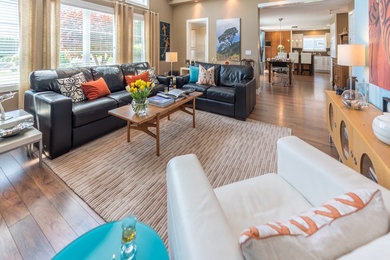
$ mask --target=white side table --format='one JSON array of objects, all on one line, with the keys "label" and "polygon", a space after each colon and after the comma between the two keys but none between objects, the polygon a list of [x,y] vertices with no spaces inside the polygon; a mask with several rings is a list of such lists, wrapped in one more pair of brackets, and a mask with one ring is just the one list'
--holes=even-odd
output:
[{"label": "white side table", "polygon": [[27,146],[28,152],[30,156],[32,152],[32,144],[40,142],[39,143],[39,167],[42,167],[42,133],[38,130],[36,128],[32,128],[27,130],[23,133],[12,137],[4,138],[0,138],[0,154],[22,147]]}]

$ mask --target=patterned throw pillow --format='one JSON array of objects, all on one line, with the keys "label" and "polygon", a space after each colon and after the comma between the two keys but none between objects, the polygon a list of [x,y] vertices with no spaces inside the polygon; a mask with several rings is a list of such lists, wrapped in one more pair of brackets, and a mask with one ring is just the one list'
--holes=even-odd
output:
[{"label": "patterned throw pillow", "polygon": [[214,66],[210,68],[207,70],[201,65],[199,65],[199,76],[197,84],[204,84],[211,85],[215,86],[214,73],[215,75],[215,68]]},{"label": "patterned throw pillow", "polygon": [[149,72],[149,79],[152,84],[154,83],[155,84],[159,84],[159,82],[155,73],[155,69],[153,66],[152,68],[144,70],[142,70],[138,69],[137,72],[138,70],[138,75],[143,73],[147,71]]},{"label": "patterned throw pillow", "polygon": [[239,241],[244,256],[246,260],[253,259],[335,259],[387,233],[389,228],[389,217],[386,210],[380,190],[360,190],[355,192],[351,192],[335,198],[323,204],[322,206],[314,208],[307,212],[293,217],[285,221],[279,222],[271,222],[244,230],[240,236]]},{"label": "patterned throw pillow", "polygon": [[81,83],[85,83],[87,82],[85,77],[83,73],[81,72],[79,73],[67,78],[57,79],[57,81],[61,94],[63,95],[71,98],[73,103],[81,102],[82,101],[86,100],[86,97],[84,93],[82,88]]}]

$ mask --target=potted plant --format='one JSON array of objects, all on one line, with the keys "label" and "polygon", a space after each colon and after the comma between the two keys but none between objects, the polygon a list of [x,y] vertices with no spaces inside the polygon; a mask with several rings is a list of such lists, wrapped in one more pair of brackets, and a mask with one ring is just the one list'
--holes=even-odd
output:
[{"label": "potted plant", "polygon": [[126,89],[131,95],[133,99],[131,105],[134,112],[139,116],[146,116],[146,114],[147,108],[149,103],[148,98],[154,86],[155,85],[150,83],[152,82],[146,82],[142,80],[137,80],[137,81],[126,87]]}]

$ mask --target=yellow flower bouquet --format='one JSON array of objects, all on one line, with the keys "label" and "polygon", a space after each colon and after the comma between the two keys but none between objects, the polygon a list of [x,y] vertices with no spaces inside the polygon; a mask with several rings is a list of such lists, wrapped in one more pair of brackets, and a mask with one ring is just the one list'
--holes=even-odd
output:
[{"label": "yellow flower bouquet", "polygon": [[142,80],[137,80],[137,81],[126,87],[126,89],[131,95],[133,99],[132,103],[131,103],[133,110],[137,115],[141,116],[145,116],[146,114],[147,107],[149,103],[147,99],[151,92],[154,86],[155,85],[150,83],[152,82],[146,82]]}]

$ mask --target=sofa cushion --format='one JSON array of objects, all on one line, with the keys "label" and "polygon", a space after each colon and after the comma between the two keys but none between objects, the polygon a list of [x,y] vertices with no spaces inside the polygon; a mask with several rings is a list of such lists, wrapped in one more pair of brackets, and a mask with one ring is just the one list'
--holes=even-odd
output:
[{"label": "sofa cushion", "polygon": [[221,66],[220,77],[220,84],[224,86],[235,86],[237,83],[248,82],[253,79],[254,75],[253,67],[249,66],[235,65],[223,65]]},{"label": "sofa cushion", "polygon": [[214,66],[206,70],[203,66],[199,65],[199,74],[197,83],[200,84],[205,84],[215,86],[215,68]]},{"label": "sofa cushion", "polygon": [[201,85],[193,83],[189,83],[187,84],[186,84],[182,87],[184,90],[188,90],[193,89],[195,91],[203,93],[202,97],[207,97],[207,89],[208,89],[212,86],[208,85]]},{"label": "sofa cushion", "polygon": [[322,204],[322,206],[313,208],[306,212],[300,213],[280,222],[274,221],[251,227],[243,231],[239,239],[243,254],[246,260],[265,259],[334,259],[343,255],[387,233],[389,228],[389,220],[380,190],[370,189],[372,190],[359,190],[339,196]]},{"label": "sofa cushion", "polygon": [[133,63],[133,66],[138,70],[136,71],[141,70],[145,70],[150,68],[150,66],[148,62],[139,62],[137,63]]},{"label": "sofa cushion", "polygon": [[159,82],[155,73],[155,69],[156,68],[152,67],[151,68],[143,70],[144,69],[137,69],[137,71],[139,75],[143,73],[148,72],[149,80],[152,84],[159,84]]},{"label": "sofa cushion", "polygon": [[215,83],[217,86],[220,85],[220,76],[221,66],[220,64],[204,63],[200,62],[196,62],[194,65],[194,66],[199,67],[200,64],[202,66],[207,70],[214,66],[214,79]]},{"label": "sofa cushion", "polygon": [[235,100],[235,90],[234,88],[226,87],[209,87],[211,88],[207,89],[207,98],[210,99],[228,103],[234,104]]},{"label": "sofa cushion", "polygon": [[114,99],[118,104],[118,106],[123,106],[131,103],[132,99],[131,94],[126,90],[121,90],[123,91],[119,91],[112,93],[106,97]]},{"label": "sofa cushion", "polygon": [[76,74],[71,77],[59,79],[57,79],[57,82],[62,95],[66,96],[71,98],[73,103],[84,101],[86,98],[81,85],[82,83],[86,83],[86,80],[84,75],[81,71],[80,73]]},{"label": "sofa cushion", "polygon": [[99,80],[87,82],[85,83],[81,83],[82,88],[88,100],[94,100],[108,95],[111,94],[111,93],[103,77],[98,79]]},{"label": "sofa cushion", "polygon": [[89,123],[109,116],[108,111],[117,107],[119,107],[117,103],[113,98],[103,97],[98,99],[94,100],[83,101],[78,103],[73,104],[72,109],[72,115],[73,127],[78,127]]},{"label": "sofa cushion", "polygon": [[125,76],[125,79],[128,86],[131,86],[132,83],[134,83],[139,80],[144,80],[142,81],[148,82],[150,81],[149,76],[149,72],[147,71],[144,72],[138,75],[130,76],[132,75]]},{"label": "sofa cushion", "polygon": [[299,192],[292,187],[277,174],[266,174],[261,176],[234,183],[217,188],[214,190],[227,219],[231,226],[233,231],[237,236],[237,240],[243,229],[255,224],[264,223],[274,220],[276,221],[285,219],[293,215],[309,209],[313,206],[301,196]]},{"label": "sofa cushion", "polygon": [[91,67],[91,70],[94,80],[97,80],[102,77],[106,81],[107,85],[111,92],[115,92],[117,91],[124,90],[126,84],[122,70],[119,65],[108,65],[104,66],[99,66]]},{"label": "sofa cushion", "polygon": [[40,70],[34,71],[30,73],[29,78],[30,88],[34,90],[39,92],[44,91],[53,91],[57,93],[61,94],[58,84],[57,79],[68,78],[73,76],[81,72],[84,74],[86,81],[90,81],[94,79],[93,78],[91,72],[89,68],[60,68],[62,69],[44,70]]}]

